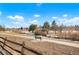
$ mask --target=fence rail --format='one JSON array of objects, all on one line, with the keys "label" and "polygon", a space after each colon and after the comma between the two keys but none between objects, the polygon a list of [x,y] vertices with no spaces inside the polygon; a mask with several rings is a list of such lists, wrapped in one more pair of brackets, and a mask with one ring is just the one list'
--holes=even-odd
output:
[{"label": "fence rail", "polygon": [[2,55],[4,55],[1,50],[0,53]]},{"label": "fence rail", "polygon": [[[29,51],[38,55],[42,55],[43,54],[39,52],[34,50],[33,49],[29,47],[25,47],[25,42],[23,40],[22,44],[20,43],[14,42],[10,40],[7,40],[7,38],[0,37],[0,38],[4,40],[4,42],[0,41],[1,44],[2,42],[3,45],[0,44],[0,45],[2,48],[3,49],[11,55],[13,55],[11,52],[4,48],[4,46],[6,46],[14,51],[15,51],[21,54],[22,55],[26,55],[24,53],[24,49]],[[18,45],[22,47],[20,52],[19,50],[18,50],[6,44],[6,41],[11,43],[14,44]]]}]

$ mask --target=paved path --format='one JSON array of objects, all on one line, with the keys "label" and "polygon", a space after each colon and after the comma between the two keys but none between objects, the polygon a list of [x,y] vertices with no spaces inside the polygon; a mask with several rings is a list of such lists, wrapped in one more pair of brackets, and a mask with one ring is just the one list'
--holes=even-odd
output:
[{"label": "paved path", "polygon": [[69,46],[75,47],[79,48],[79,44],[77,43],[67,42],[59,40],[54,39],[56,40],[51,39],[53,40],[43,39],[45,40],[41,40],[44,41],[53,42],[59,44],[61,44]]}]

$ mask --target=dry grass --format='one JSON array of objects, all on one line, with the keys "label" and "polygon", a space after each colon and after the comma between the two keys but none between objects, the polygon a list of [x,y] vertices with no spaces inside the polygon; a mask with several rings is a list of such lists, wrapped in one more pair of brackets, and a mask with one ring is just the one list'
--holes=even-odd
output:
[{"label": "dry grass", "polygon": [[79,41],[79,32],[55,32],[57,33],[54,32],[50,33],[54,36],[59,36],[57,37],[67,39],[71,40],[75,40]]}]

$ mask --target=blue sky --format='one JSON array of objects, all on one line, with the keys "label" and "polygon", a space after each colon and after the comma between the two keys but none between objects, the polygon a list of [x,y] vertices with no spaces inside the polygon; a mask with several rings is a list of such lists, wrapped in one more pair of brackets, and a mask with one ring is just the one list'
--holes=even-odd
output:
[{"label": "blue sky", "polygon": [[0,23],[1,25],[5,25],[7,27],[27,27],[31,24],[34,24],[43,25],[44,22],[47,21],[51,24],[53,20],[57,20],[56,21],[58,25],[63,24],[68,26],[69,25],[79,25],[79,4],[75,3],[68,3],[70,4],[66,3],[0,3]]}]

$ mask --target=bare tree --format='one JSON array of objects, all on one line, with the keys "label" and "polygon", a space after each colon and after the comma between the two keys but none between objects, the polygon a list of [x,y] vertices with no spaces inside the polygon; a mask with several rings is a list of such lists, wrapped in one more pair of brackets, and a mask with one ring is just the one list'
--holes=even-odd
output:
[{"label": "bare tree", "polygon": [[5,26],[0,25],[0,31],[5,31]]},{"label": "bare tree", "polygon": [[57,25],[55,20],[54,20],[51,25],[51,28],[54,32],[55,30],[55,35],[56,33],[56,32],[58,29],[58,25]]},{"label": "bare tree", "polygon": [[50,28],[49,22],[46,21],[43,26],[43,29],[47,31],[47,34]]}]

